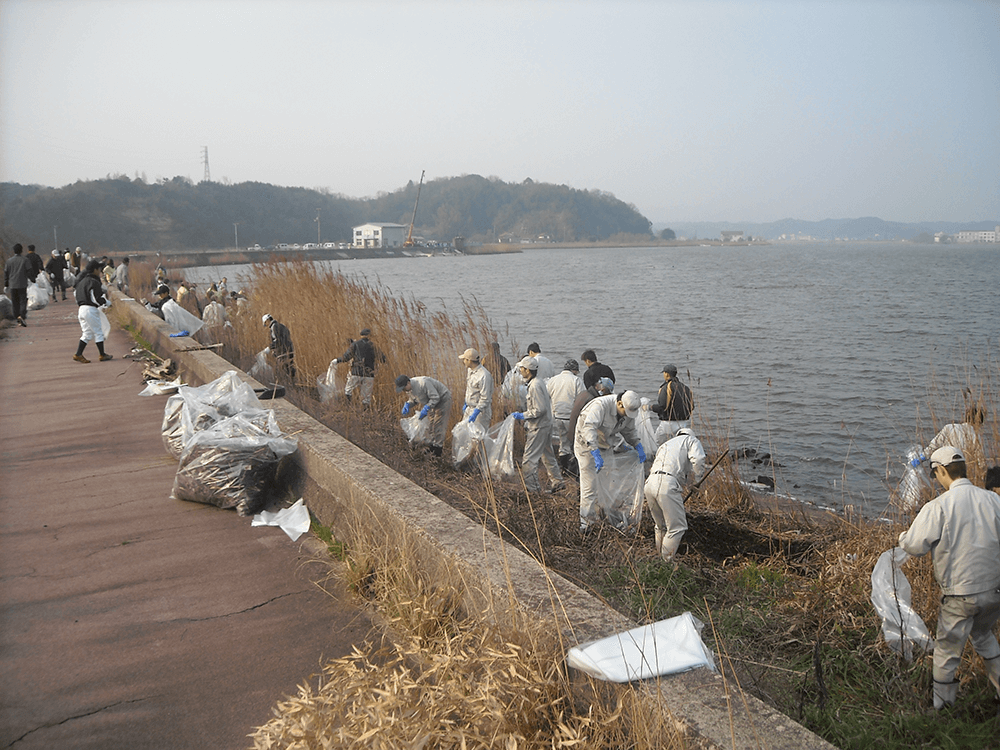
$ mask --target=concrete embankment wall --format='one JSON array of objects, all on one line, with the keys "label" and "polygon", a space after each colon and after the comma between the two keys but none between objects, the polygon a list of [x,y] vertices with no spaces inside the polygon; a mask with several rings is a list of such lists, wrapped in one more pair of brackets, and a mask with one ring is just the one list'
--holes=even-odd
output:
[{"label": "concrete embankment wall", "polygon": [[[364,539],[406,550],[428,580],[463,580],[464,607],[471,612],[491,612],[501,618],[515,610],[558,625],[569,646],[589,641],[636,626],[595,597],[559,576],[368,454],[283,399],[270,402],[282,431],[295,434],[300,446],[294,457],[301,469],[302,494],[313,515],[348,546]],[[646,683],[652,699],[662,699],[673,715],[699,734],[724,748],[830,748],[834,747],[796,723],[703,668]],[[118,295],[113,309],[120,323],[134,328],[161,357],[174,359],[185,382],[201,384],[237,368],[211,351],[181,351],[198,345],[191,338],[170,338],[171,328],[136,302],[125,301]],[[244,375],[256,387],[264,387]]]}]

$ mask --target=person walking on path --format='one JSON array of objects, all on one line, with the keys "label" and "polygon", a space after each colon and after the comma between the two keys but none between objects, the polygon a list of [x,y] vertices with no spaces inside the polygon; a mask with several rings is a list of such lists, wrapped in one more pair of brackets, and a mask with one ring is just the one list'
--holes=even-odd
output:
[{"label": "person walking on path", "polygon": [[44,263],[42,259],[35,251],[35,247],[33,244],[28,246],[27,253],[25,257],[29,265],[29,272],[28,276],[29,282],[35,283],[38,275],[44,271]]},{"label": "person walking on path", "polygon": [[1000,696],[1000,645],[992,631],[1000,616],[1000,495],[974,486],[968,479],[965,456],[953,446],[942,446],[929,457],[932,475],[946,491],[922,507],[910,528],[899,535],[899,546],[909,554],[919,556],[932,552],[934,573],[942,592],[933,657],[933,705],[936,710],[956,703],[959,684],[955,677],[966,642],[971,638],[974,649],[983,658],[988,678]]},{"label": "person walking on path", "polygon": [[269,329],[271,342],[269,347],[269,351],[276,361],[278,369],[293,383],[296,376],[296,369],[294,361],[294,348],[289,329],[284,325],[277,321],[268,313],[262,316],[262,324]]},{"label": "person walking on path", "polygon": [[693,408],[693,397],[689,387],[680,381],[677,377],[677,369],[672,363],[663,367],[663,382],[660,386],[656,402],[648,404],[647,408],[655,412],[660,420],[655,436],[658,445],[665,443],[682,428],[691,426],[691,415]]},{"label": "person walking on path", "polygon": [[4,288],[11,300],[13,307],[13,313],[19,325],[26,327],[27,307],[27,289],[29,281],[30,263],[23,254],[23,246],[18,243],[13,246],[14,255],[6,260],[4,275]]},{"label": "person walking on path", "polygon": [[376,365],[376,360],[385,361],[385,355],[380,353],[370,341],[371,330],[365,327],[360,333],[361,338],[352,342],[346,352],[338,359],[334,359],[334,364],[351,360],[351,367],[344,390],[346,398],[350,402],[355,392],[360,390],[363,406],[370,406],[374,384]]},{"label": "person walking on path", "polygon": [[654,521],[656,549],[664,561],[671,562],[688,527],[684,505],[684,498],[687,484],[699,481],[705,470],[705,452],[701,443],[690,428],[682,428],[658,448],[644,488],[645,499]]},{"label": "person walking on path", "polygon": [[52,251],[52,256],[44,268],[49,277],[51,282],[53,300],[58,301],[57,290],[61,291],[61,296],[63,301],[67,300],[66,293],[65,272],[67,268],[66,262],[62,254],[56,249]]},{"label": "person walking on path", "polygon": [[597,477],[604,465],[603,452],[610,451],[614,446],[618,434],[639,452],[640,463],[645,463],[646,457],[635,427],[635,418],[641,406],[641,400],[637,393],[629,390],[619,395],[612,394],[595,398],[582,409],[575,435],[574,450],[580,473],[580,515],[581,531],[586,533],[600,518]]},{"label": "person walking on path", "polygon": [[588,349],[581,354],[581,359],[588,369],[584,372],[583,381],[585,387],[589,388],[595,384],[598,379],[607,377],[613,384],[616,380],[613,370],[608,366],[598,361],[597,356],[594,350]]},{"label": "person walking on path", "polygon": [[574,359],[566,360],[562,372],[547,381],[546,386],[552,404],[553,422],[553,436],[559,440],[559,449],[558,462],[564,475],[576,475],[572,466],[573,448],[570,425],[573,407],[577,397],[586,390],[579,375],[579,363]]},{"label": "person walking on path", "polygon": [[545,383],[538,373],[538,363],[536,358],[527,355],[518,365],[522,377],[528,384],[526,411],[513,413],[514,418],[525,423],[526,436],[521,466],[522,473],[526,489],[530,492],[542,493],[542,489],[538,478],[538,466],[540,461],[544,464],[549,476],[550,493],[566,488],[552,448],[552,412],[551,401]]},{"label": "person walking on path", "polygon": [[81,336],[76,353],[73,358],[77,362],[86,364],[91,362],[84,355],[84,351],[89,341],[95,340],[99,355],[99,361],[107,361],[113,359],[112,355],[105,352],[104,342],[105,337],[99,308],[108,304],[100,279],[100,262],[96,259],[88,262],[84,272],[75,287],[75,296],[78,306],[78,318],[81,328]]},{"label": "person walking on path", "polygon": [[449,414],[451,407],[451,393],[444,384],[429,376],[414,376],[400,375],[395,379],[396,391],[406,393],[408,398],[402,409],[402,416],[408,416],[414,406],[421,407],[418,415],[420,420],[429,419],[427,439],[431,452],[436,456],[442,456]]},{"label": "person walking on path", "polygon": [[119,291],[130,296],[129,279],[129,270],[130,258],[127,256],[122,259],[115,273],[115,283]]},{"label": "person walking on path", "polygon": [[480,353],[476,349],[468,348],[458,357],[468,369],[466,384],[465,401],[463,408],[463,414],[469,423],[474,423],[488,430],[491,424],[494,383],[492,375],[481,363]]}]

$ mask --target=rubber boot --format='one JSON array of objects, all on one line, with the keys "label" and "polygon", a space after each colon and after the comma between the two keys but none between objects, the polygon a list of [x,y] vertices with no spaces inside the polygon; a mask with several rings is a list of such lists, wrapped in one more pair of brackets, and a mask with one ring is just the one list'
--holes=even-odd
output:
[{"label": "rubber boot", "polygon": [[958,680],[947,683],[933,682],[933,701],[935,710],[939,710],[946,706],[952,705],[956,702],[959,685]]}]

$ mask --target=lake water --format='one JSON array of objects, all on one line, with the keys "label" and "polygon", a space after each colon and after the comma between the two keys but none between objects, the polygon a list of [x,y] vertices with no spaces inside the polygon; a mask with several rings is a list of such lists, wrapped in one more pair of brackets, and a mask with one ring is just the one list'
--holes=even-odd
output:
[{"label": "lake water", "polygon": [[[1000,334],[1000,247],[993,245],[916,245],[908,243],[803,244],[767,246],[526,250],[519,254],[329,262],[323,264],[379,282],[398,294],[415,297],[430,307],[461,311],[461,297],[478,300],[498,330],[509,330],[521,351],[534,340],[557,367],[591,347],[617,373],[616,391],[629,388],[653,399],[665,364],[674,363],[696,396],[695,428],[702,418],[730,436],[730,445],[770,453],[780,465],[772,471],[779,490],[821,506],[839,508],[849,503],[868,515],[878,515],[899,480],[907,447],[932,437],[937,425],[962,417],[962,386],[990,380],[994,389],[1000,380],[997,345]],[[197,282],[246,276],[246,267],[188,268],[187,277]]]}]

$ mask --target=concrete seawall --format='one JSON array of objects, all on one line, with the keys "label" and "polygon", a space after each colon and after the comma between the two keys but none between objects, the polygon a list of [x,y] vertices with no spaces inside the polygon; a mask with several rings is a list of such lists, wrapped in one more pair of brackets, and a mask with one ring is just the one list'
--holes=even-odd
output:
[{"label": "concrete seawall", "polygon": [[[300,448],[293,457],[301,469],[301,490],[312,513],[348,546],[358,540],[358,530],[363,528],[368,541],[407,548],[429,581],[458,577],[465,582],[463,606],[469,611],[494,612],[498,618],[517,610],[557,624],[569,646],[585,642],[636,626],[583,589],[567,581],[368,454],[283,399],[271,402],[282,430],[296,433]],[[701,736],[724,748],[773,748],[777,749],[832,748],[826,741],[705,669],[700,669],[646,683],[652,700],[662,700],[672,713]],[[210,351],[180,351],[197,344],[190,338],[170,338],[171,329],[139,304],[118,298],[113,308],[121,324],[133,327],[160,356],[174,360],[186,382],[205,383],[236,367]],[[256,387],[264,387],[244,375]]]}]

